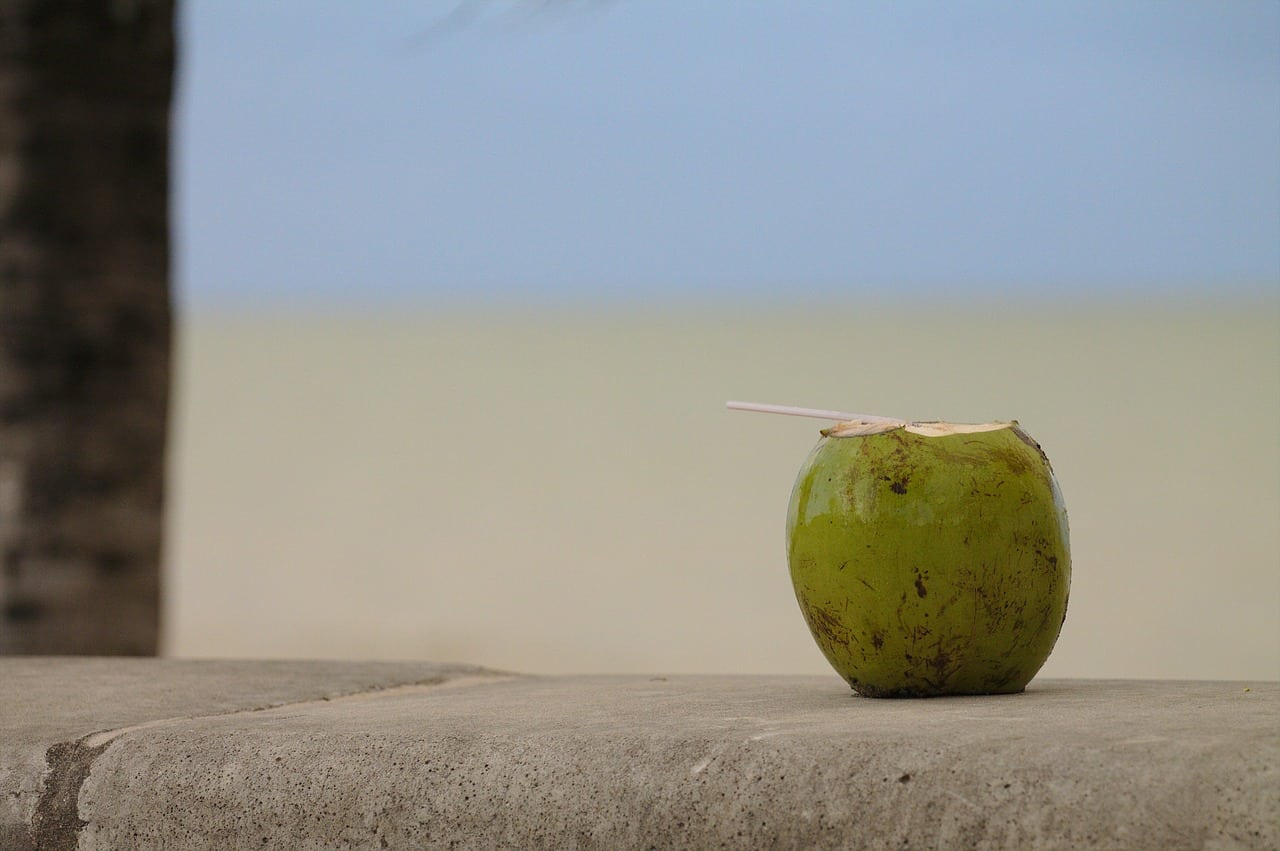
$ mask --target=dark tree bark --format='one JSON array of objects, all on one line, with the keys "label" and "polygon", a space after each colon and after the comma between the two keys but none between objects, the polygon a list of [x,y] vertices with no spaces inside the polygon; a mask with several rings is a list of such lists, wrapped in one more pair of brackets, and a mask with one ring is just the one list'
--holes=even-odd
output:
[{"label": "dark tree bark", "polygon": [[169,123],[174,60],[173,0],[0,0],[0,653],[151,654],[157,652],[164,467],[169,387],[171,316],[169,291],[168,176]]}]

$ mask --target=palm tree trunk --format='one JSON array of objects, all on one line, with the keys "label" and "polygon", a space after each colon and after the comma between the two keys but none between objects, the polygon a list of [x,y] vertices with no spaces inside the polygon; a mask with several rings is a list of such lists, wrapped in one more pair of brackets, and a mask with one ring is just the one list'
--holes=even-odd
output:
[{"label": "palm tree trunk", "polygon": [[169,121],[174,59],[173,0],[0,0],[0,653],[101,654],[153,654],[157,651],[164,468],[169,387],[171,316],[169,291],[168,178]]}]

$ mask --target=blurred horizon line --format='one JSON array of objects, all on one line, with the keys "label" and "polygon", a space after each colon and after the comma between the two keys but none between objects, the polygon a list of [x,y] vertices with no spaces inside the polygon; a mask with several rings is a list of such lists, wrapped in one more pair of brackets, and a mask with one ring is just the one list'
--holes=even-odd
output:
[{"label": "blurred horizon line", "polygon": [[453,315],[488,314],[523,314],[562,315],[629,313],[634,315],[794,313],[806,314],[827,309],[859,309],[889,312],[912,311],[1004,311],[1018,313],[1052,310],[1075,312],[1096,310],[1182,312],[1189,309],[1254,309],[1280,311],[1280,281],[1208,289],[1201,285],[1103,290],[1092,288],[1007,292],[992,288],[976,292],[961,288],[951,291],[923,291],[913,288],[897,293],[883,291],[836,293],[825,291],[799,295],[690,293],[652,292],[541,296],[528,290],[515,295],[418,296],[381,293],[363,296],[325,292],[304,298],[282,294],[251,298],[232,296],[219,298],[195,297],[176,286],[174,296],[174,309],[181,317],[221,318],[289,316],[371,316],[438,312]]}]

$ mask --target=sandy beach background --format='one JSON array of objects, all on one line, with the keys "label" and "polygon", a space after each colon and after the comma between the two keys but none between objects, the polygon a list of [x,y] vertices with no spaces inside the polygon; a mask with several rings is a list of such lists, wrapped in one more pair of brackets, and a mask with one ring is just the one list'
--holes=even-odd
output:
[{"label": "sandy beach background", "polygon": [[816,421],[725,412],[726,398],[831,407],[918,419],[1018,419],[1049,453],[1064,491],[1071,521],[1074,579],[1068,620],[1045,676],[1280,679],[1280,311],[1276,304],[1088,305],[1005,308],[976,304],[941,307],[848,305],[784,310],[440,310],[187,316],[181,330],[168,547],[166,651],[179,656],[418,658],[463,661],[530,672],[828,672],[807,631],[788,582],[783,541],[784,512],[795,473],[818,436]]}]

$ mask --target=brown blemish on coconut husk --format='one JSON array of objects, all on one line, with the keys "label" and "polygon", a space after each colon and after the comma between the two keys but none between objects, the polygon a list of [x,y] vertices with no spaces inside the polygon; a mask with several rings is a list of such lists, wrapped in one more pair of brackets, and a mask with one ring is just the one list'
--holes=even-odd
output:
[{"label": "brown blemish on coconut husk", "polygon": [[840,621],[838,617],[820,606],[810,605],[801,600],[802,613],[816,638],[821,642],[825,642],[834,647],[845,647],[857,641],[850,632]]}]

